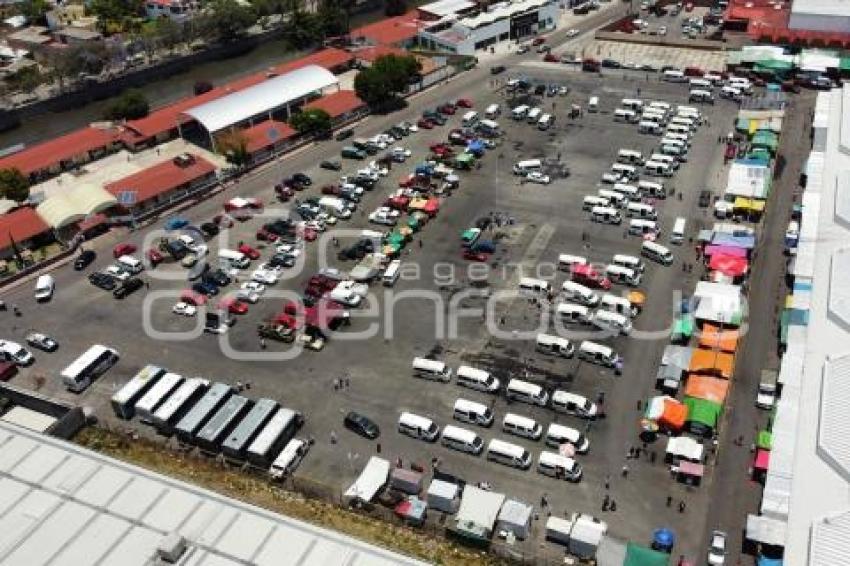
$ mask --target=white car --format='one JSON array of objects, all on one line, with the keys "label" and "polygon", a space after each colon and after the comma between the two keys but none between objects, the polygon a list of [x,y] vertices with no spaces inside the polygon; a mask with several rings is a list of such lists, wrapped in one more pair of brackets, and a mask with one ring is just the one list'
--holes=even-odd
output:
[{"label": "white car", "polygon": [[190,317],[195,316],[197,312],[196,306],[190,304],[185,302],[177,302],[172,308],[172,313],[180,315]]},{"label": "white car", "polygon": [[368,284],[362,283],[358,283],[354,281],[350,280],[346,280],[339,283],[336,288],[341,290],[348,291],[357,295],[364,297],[368,294],[369,288]]},{"label": "white car", "polygon": [[405,122],[405,124],[409,132],[414,133],[419,131],[419,129],[417,125],[413,123],[409,122]]},{"label": "white car", "polygon": [[299,257],[302,251],[300,247],[293,244],[281,244],[276,246],[276,252],[289,255],[293,257]]},{"label": "white car", "polygon": [[237,299],[252,304],[256,304],[260,298],[260,294],[254,291],[243,289],[237,290],[235,295]]},{"label": "white car", "polygon": [[567,38],[571,38],[575,37],[580,34],[579,30],[575,28],[574,28],[567,30],[566,36]]},{"label": "white car", "polygon": [[229,325],[222,323],[214,327],[207,325],[204,327],[204,331],[213,334],[225,334],[229,329]]},{"label": "white car", "polygon": [[537,171],[531,171],[526,176],[526,180],[533,183],[546,184],[550,184],[551,180],[549,176]]},{"label": "white car", "polygon": [[712,533],[708,556],[708,564],[715,566],[719,566],[725,563],[727,535],[724,531],[714,530]]},{"label": "white car", "polygon": [[385,149],[388,147],[388,143],[385,138],[379,135],[377,135],[370,139],[369,141],[373,143],[379,147],[381,149]]},{"label": "white car", "polygon": [[335,301],[349,307],[355,307],[359,306],[363,298],[359,295],[348,289],[339,287],[339,285],[331,291],[329,296],[331,300]]},{"label": "white car", "polygon": [[667,30],[666,26],[660,26],[657,31],[658,35],[663,36],[664,36],[667,34]]},{"label": "white car", "polygon": [[356,177],[364,177],[369,179],[373,181],[379,181],[379,176],[378,172],[374,169],[370,168],[364,168],[356,172]]},{"label": "white car", "polygon": [[368,168],[370,170],[379,176],[387,176],[389,171],[386,167],[381,166],[375,161],[370,161]]},{"label": "white car", "polygon": [[113,264],[106,267],[103,272],[119,280],[120,281],[124,281],[130,278],[130,273],[118,266]]},{"label": "white car", "polygon": [[602,175],[601,180],[604,183],[611,184],[615,184],[623,182],[623,178],[619,175],[611,172],[607,172]]},{"label": "white car", "polygon": [[264,271],[276,274],[277,278],[282,272],[284,267],[277,266],[273,266],[266,262],[257,266],[256,271]]},{"label": "white car", "polygon": [[569,92],[568,86],[562,85],[558,87],[558,95],[561,96],[567,96]]},{"label": "white car", "polygon": [[398,211],[392,210],[386,207],[382,207],[369,214],[369,221],[372,223],[390,226],[394,226],[397,222],[398,215],[399,215]]},{"label": "white car", "polygon": [[255,281],[248,281],[241,285],[240,289],[244,291],[256,293],[262,295],[266,289],[265,285],[262,284]]},{"label": "white car", "polygon": [[399,146],[397,146],[392,149],[392,153],[404,156],[406,158],[411,156],[413,152],[409,149]]},{"label": "white car", "polygon": [[34,357],[32,353],[18,343],[10,341],[0,340],[0,359],[4,359],[10,361],[19,366],[28,366],[34,362]]},{"label": "white car", "polygon": [[265,285],[272,285],[277,283],[279,275],[276,271],[270,271],[262,269],[258,269],[253,272],[251,276],[251,280]]},{"label": "white car", "polygon": [[519,54],[523,54],[529,52],[530,48],[528,44],[521,44],[517,49],[517,53]]}]

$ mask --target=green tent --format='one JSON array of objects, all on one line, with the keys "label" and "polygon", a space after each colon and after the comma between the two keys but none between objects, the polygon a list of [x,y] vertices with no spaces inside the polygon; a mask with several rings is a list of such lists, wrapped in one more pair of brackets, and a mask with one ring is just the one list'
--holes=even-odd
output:
[{"label": "green tent", "polygon": [[840,60],[839,65],[839,69],[842,73],[846,72],[850,72],[850,57],[841,57]]},{"label": "green tent", "polygon": [[766,450],[771,450],[772,446],[772,433],[766,430],[758,431],[756,446],[759,448]]},{"label": "green tent", "polygon": [[771,158],[771,154],[769,150],[763,147],[755,147],[746,155],[746,159],[751,160],[758,160],[762,161],[766,164],[768,164]]},{"label": "green tent", "polygon": [[754,148],[763,148],[767,150],[772,154],[775,153],[779,143],[778,137],[774,132],[767,130],[758,130],[754,135],[752,139],[751,146]]},{"label": "green tent", "polygon": [[670,555],[666,553],[660,552],[632,542],[627,542],[626,555],[622,566],[669,566]]},{"label": "green tent", "polygon": [[715,429],[720,416],[722,412],[722,405],[713,401],[685,396],[684,403],[688,409],[688,422],[691,428],[696,430],[700,433],[705,433]]},{"label": "green tent", "polygon": [[404,247],[405,243],[405,237],[401,234],[394,231],[386,238],[386,243],[389,245],[400,248]]},{"label": "green tent", "polygon": [[461,239],[463,244],[467,246],[470,246],[475,243],[481,234],[481,230],[478,228],[471,228],[464,231],[461,235]]},{"label": "green tent", "polygon": [[685,314],[677,317],[674,321],[671,333],[671,341],[678,343],[680,342],[685,343],[689,341],[693,334],[694,330],[694,320],[692,316]]}]

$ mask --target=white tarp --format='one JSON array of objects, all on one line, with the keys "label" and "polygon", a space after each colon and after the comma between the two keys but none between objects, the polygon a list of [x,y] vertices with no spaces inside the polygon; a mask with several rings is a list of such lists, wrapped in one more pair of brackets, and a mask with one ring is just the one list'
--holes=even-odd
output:
[{"label": "white tarp", "polygon": [[427,501],[429,508],[439,510],[448,513],[454,513],[457,509],[458,502],[459,486],[456,484],[441,480],[433,480],[430,484],[427,491]]},{"label": "white tarp", "polygon": [[516,500],[506,500],[502,506],[498,518],[498,529],[512,532],[515,536],[521,540],[525,539],[529,536],[531,520],[533,513],[533,506]]},{"label": "white tarp", "polygon": [[681,436],[677,437],[669,437],[666,449],[667,454],[696,463],[701,463],[703,454],[703,446],[695,440],[686,436]]},{"label": "white tarp", "polygon": [[464,489],[459,510],[457,514],[457,528],[462,531],[478,535],[484,538],[489,538],[506,495],[481,489],[474,486],[467,485]]},{"label": "white tarp", "polygon": [[742,315],[742,306],[740,286],[730,284],[702,281],[697,284],[694,297],[697,301],[697,307],[694,315],[699,320],[736,325],[740,324]]},{"label": "white tarp", "polygon": [[352,498],[357,498],[367,501],[371,501],[382,487],[387,483],[390,470],[390,462],[384,459],[372,456],[358,478],[348,489],[345,493],[345,497]]},{"label": "white tarp", "polygon": [[739,196],[747,198],[766,199],[768,194],[770,185],[770,170],[768,166],[743,163],[736,161],[731,165],[727,180],[727,184],[724,195]]},{"label": "white tarp", "polygon": [[786,538],[786,529],[787,525],[785,522],[767,517],[750,514],[748,514],[746,524],[746,538],[749,540],[769,545],[784,546]]}]

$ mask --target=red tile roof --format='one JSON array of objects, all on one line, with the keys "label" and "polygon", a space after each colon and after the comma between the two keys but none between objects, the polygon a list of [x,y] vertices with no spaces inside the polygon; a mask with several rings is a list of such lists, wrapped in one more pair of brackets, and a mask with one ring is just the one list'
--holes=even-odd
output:
[{"label": "red tile roof", "polygon": [[108,184],[104,187],[108,192],[117,197],[118,193],[130,190],[137,191],[136,202],[140,203],[206,176],[215,171],[215,165],[197,155],[193,155],[195,162],[185,167],[180,167],[170,160],[159,163],[141,171]]},{"label": "red tile roof", "polygon": [[245,129],[241,131],[246,140],[246,148],[249,153],[253,153],[295,135],[296,131],[286,123],[274,120],[268,120]]},{"label": "red tile roof", "polygon": [[407,55],[408,52],[400,48],[383,45],[368,47],[356,50],[352,54],[359,60],[372,62],[380,56],[389,55]]},{"label": "red tile roof", "polygon": [[118,139],[118,130],[87,127],[45,142],[24,149],[16,153],[0,158],[0,168],[16,168],[26,175],[46,169],[63,161],[71,159],[89,151],[106,147]]},{"label": "red tile roof", "polygon": [[365,38],[378,45],[392,45],[412,39],[416,37],[423,23],[417,19],[417,14],[414,10],[403,15],[385,19],[353,30],[349,33],[352,38]]},{"label": "red tile roof", "polygon": [[365,106],[365,103],[358,97],[354,91],[346,90],[343,90],[330,94],[309,103],[304,106],[306,108],[316,108],[324,110],[333,118],[344,114]]},{"label": "red tile roof", "polygon": [[20,244],[26,240],[50,230],[48,225],[36,212],[33,208],[27,207],[23,207],[0,216],[0,249],[5,249],[11,246],[10,233],[16,243]]}]

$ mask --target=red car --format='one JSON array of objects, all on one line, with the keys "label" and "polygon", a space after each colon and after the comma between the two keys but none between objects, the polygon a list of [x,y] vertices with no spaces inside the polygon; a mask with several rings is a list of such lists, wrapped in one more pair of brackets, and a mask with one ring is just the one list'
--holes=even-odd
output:
[{"label": "red car", "polygon": [[252,247],[244,243],[238,246],[237,250],[252,260],[258,259],[260,257],[260,253],[256,249]]},{"label": "red car", "polygon": [[481,262],[487,262],[489,258],[488,254],[482,252],[478,252],[470,250],[465,250],[463,253],[463,258],[470,261]]},{"label": "red car", "polygon": [[438,110],[440,112],[447,115],[453,115],[457,112],[456,111],[455,107],[448,104],[446,104],[439,107]]},{"label": "red car", "polygon": [[550,62],[557,63],[560,61],[558,57],[550,52],[547,52],[543,59],[544,62]]},{"label": "red car", "polygon": [[399,186],[403,188],[407,188],[411,187],[415,184],[416,178],[414,174],[410,174],[402,178],[399,182]]},{"label": "red car", "polygon": [[574,265],[572,272],[572,280],[580,284],[593,288],[600,288],[604,290],[609,290],[612,285],[611,281],[606,277],[589,265]]},{"label": "red car", "polygon": [[385,206],[401,211],[405,211],[409,204],[411,198],[404,196],[394,196],[387,199],[384,204]]},{"label": "red car", "polygon": [[279,238],[277,235],[269,231],[264,228],[260,228],[256,234],[256,238],[261,241],[272,242],[270,243],[276,242]]},{"label": "red car", "polygon": [[338,195],[340,188],[337,184],[330,184],[328,185],[324,185],[321,189],[321,194],[332,195]]},{"label": "red car", "polygon": [[154,249],[148,249],[145,255],[150,263],[151,267],[155,267],[165,259],[161,253]]},{"label": "red car", "polygon": [[225,310],[232,314],[244,314],[248,312],[248,307],[247,303],[231,297],[224,297],[218,304],[218,309]]},{"label": "red car", "polygon": [[331,290],[335,288],[339,283],[339,281],[321,274],[313,275],[307,282],[308,287],[318,287],[327,290]]},{"label": "red car", "polygon": [[532,41],[532,45],[535,46],[541,45],[545,43],[546,39],[543,37],[537,37]]},{"label": "red car", "polygon": [[436,142],[429,145],[429,149],[430,151],[435,153],[439,153],[448,149],[450,148],[443,142]]},{"label": "red car", "polygon": [[137,247],[135,245],[128,243],[123,243],[115,246],[113,250],[113,255],[116,259],[120,257],[125,255],[129,255],[137,251]]},{"label": "red car", "polygon": [[472,101],[470,99],[466,98],[461,98],[456,101],[456,105],[459,107],[466,108],[471,108],[474,106]]},{"label": "red car", "polygon": [[421,119],[417,122],[417,126],[420,128],[427,129],[433,129],[435,123],[431,121],[426,119]]},{"label": "red car", "polygon": [[180,300],[189,304],[196,306],[201,306],[205,305],[207,301],[207,297],[190,289],[185,289],[187,290],[182,291],[180,296]]},{"label": "red car", "polygon": [[311,242],[316,240],[318,236],[317,231],[311,228],[305,227],[301,230],[303,230],[302,236],[305,241]]},{"label": "red car", "polygon": [[294,196],[294,190],[290,187],[282,185],[278,185],[274,188],[277,195],[280,200],[285,202]]}]

